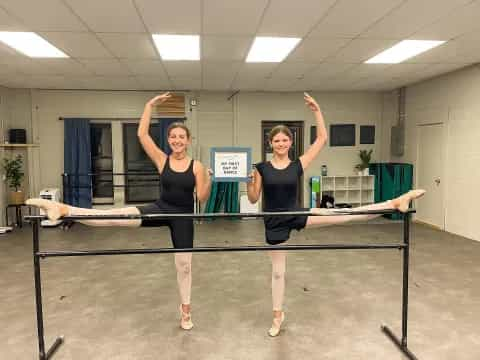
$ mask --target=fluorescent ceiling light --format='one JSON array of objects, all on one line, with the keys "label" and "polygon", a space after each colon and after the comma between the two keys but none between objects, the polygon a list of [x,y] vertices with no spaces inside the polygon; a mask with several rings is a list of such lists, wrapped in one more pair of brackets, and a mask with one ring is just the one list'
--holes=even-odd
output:
[{"label": "fluorescent ceiling light", "polygon": [[298,38],[276,37],[256,37],[254,41],[247,57],[246,62],[279,62],[283,61],[299,42],[302,39]]},{"label": "fluorescent ceiling light", "polygon": [[421,53],[440,45],[446,41],[411,40],[403,40],[392,47],[386,50],[366,61],[366,63],[394,63],[392,64],[398,63],[415,56]]},{"label": "fluorescent ceiling light", "polygon": [[200,46],[199,35],[173,35],[153,34],[152,36],[155,44],[160,55],[163,60],[200,60]]},{"label": "fluorescent ceiling light", "polygon": [[35,33],[31,32],[0,32],[0,41],[29,57],[36,58],[65,58],[69,56],[52,45],[47,41]]}]

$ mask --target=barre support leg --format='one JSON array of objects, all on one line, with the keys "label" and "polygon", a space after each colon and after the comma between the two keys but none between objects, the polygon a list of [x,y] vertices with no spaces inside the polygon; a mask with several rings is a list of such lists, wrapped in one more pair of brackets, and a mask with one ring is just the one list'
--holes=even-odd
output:
[{"label": "barre support leg", "polygon": [[403,267],[402,274],[403,274],[402,297],[402,336],[401,340],[393,333],[391,329],[384,325],[380,326],[382,331],[410,360],[417,360],[417,358],[408,348],[407,342],[408,328],[408,300],[409,278],[409,260],[410,238],[410,222],[411,214],[409,213],[405,213],[403,219],[403,234],[405,247],[402,249]]},{"label": "barre support leg", "polygon": [[33,224],[33,249],[34,271],[35,296],[36,304],[37,326],[39,350],[39,360],[47,360],[51,358],[58,348],[63,342],[63,337],[58,337],[49,350],[45,353],[44,333],[43,318],[42,296],[41,287],[40,255],[38,255],[39,247],[39,227],[40,219],[34,219]]}]

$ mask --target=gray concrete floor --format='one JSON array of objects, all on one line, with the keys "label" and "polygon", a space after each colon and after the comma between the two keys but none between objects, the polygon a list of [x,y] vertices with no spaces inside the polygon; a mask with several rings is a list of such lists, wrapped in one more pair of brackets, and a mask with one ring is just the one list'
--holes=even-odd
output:
[{"label": "gray concrete floor", "polygon": [[[193,330],[187,333],[179,328],[178,299],[172,254],[42,259],[42,274],[46,344],[48,348],[57,335],[65,335],[65,342],[53,359],[61,359],[173,359],[273,359],[277,360],[302,359],[405,359],[379,329],[384,322],[400,335],[401,285],[401,256],[398,250],[308,251],[289,253],[287,269],[286,320],[284,329],[278,338],[269,338],[266,332],[271,323],[270,264],[265,252],[193,254]],[[480,358],[480,243],[414,224],[412,228],[412,239],[409,334],[409,348],[422,360],[474,360]],[[31,249],[31,228],[26,226],[0,238],[0,359],[38,359]],[[77,224],[69,231],[43,229],[40,234],[42,249],[72,249],[161,247],[170,246],[167,229],[88,228]],[[340,226],[303,231],[293,236],[290,243],[332,243],[397,242],[401,240],[402,224],[389,222]],[[242,222],[220,221],[196,225],[196,245],[226,245],[263,244],[263,227],[261,221],[247,220]]]}]

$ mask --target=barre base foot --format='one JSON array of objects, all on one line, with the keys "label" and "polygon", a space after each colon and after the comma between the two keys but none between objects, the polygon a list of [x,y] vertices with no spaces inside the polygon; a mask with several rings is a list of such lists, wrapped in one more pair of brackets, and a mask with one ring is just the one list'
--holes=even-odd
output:
[{"label": "barre base foot", "polygon": [[383,325],[381,327],[382,332],[397,346],[399,350],[403,353],[411,360],[418,360],[418,358],[408,349],[407,345],[402,342],[387,326]]},{"label": "barre base foot", "polygon": [[47,352],[46,354],[40,354],[40,360],[47,360],[51,358],[62,344],[63,344],[64,340],[64,338],[65,337],[61,336],[59,337],[58,337]]}]

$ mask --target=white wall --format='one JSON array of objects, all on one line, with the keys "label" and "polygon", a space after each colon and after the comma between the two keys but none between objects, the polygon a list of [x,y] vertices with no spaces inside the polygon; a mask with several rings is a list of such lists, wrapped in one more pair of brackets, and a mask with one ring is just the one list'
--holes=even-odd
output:
[{"label": "white wall", "polygon": [[0,142],[3,143],[5,142],[6,133],[7,131],[11,116],[10,115],[10,106],[9,108],[10,100],[10,89],[5,88],[0,86],[0,128],[1,132],[0,137]]},{"label": "white wall", "polygon": [[[414,85],[407,88],[406,105],[406,139],[404,156],[397,158],[391,156],[391,161],[403,161],[412,163],[416,165],[418,154],[418,124],[443,123],[446,127],[444,142],[445,149],[437,149],[445,152],[444,179],[442,179],[445,199],[445,230],[460,235],[480,241],[480,225],[477,216],[480,199],[480,149],[478,145],[480,134],[480,66],[472,66],[467,68]],[[385,126],[389,126],[389,119],[385,118]]]},{"label": "white wall", "polygon": [[[107,91],[10,90],[17,94],[11,113],[16,114],[11,125],[27,128],[29,141],[41,144],[34,160],[34,195],[43,187],[61,187],[61,174],[63,170],[63,123],[58,117],[114,118],[123,119],[140,117],[146,101],[156,94],[152,92]],[[261,161],[261,120],[291,121],[305,121],[305,150],[308,146],[310,137],[310,125],[315,125],[311,112],[304,105],[302,93],[264,93],[242,92],[229,99],[231,92],[199,92],[186,94],[186,98],[195,97],[198,101],[198,106],[191,108],[187,105],[187,125],[191,128],[193,137],[192,148],[192,155],[209,165],[209,148],[215,146],[247,146],[252,148],[253,162]],[[333,149],[327,145],[305,175],[305,205],[308,206],[309,192],[308,179],[313,175],[319,175],[321,164],[327,164],[330,175],[353,174],[355,165],[359,162],[358,150],[364,148],[374,148],[373,161],[385,160],[381,155],[383,145],[381,141],[384,130],[381,121],[383,110],[382,95],[378,93],[358,92],[349,93],[313,93],[319,102],[328,125],[332,123],[357,123],[357,140],[359,136],[359,124],[376,125],[376,145],[342,148],[338,147]],[[120,148],[116,150],[117,157],[122,157]],[[116,172],[124,169],[115,168]]]},{"label": "white wall", "polygon": [[[21,128],[26,129],[27,135],[27,142],[30,142],[32,137],[31,124],[31,104],[30,91],[27,89],[11,89],[0,87],[0,126],[1,130],[0,141],[2,143],[8,142],[8,130],[14,128]],[[29,163],[28,158],[32,156],[32,149],[24,148],[6,148],[2,147],[0,150],[0,161],[3,162],[3,158],[13,158],[19,154],[23,156],[25,177],[21,185],[21,189],[27,194],[30,186],[28,165]],[[1,221],[3,223],[5,206],[8,201],[7,197],[10,190],[6,182],[2,181],[0,193]],[[3,168],[1,172],[3,180]],[[14,214],[12,209],[11,214]]]},{"label": "white wall", "polygon": [[[311,93],[318,101],[323,113],[328,128],[330,124],[341,123],[351,123],[356,124],[357,137],[357,145],[353,147],[336,147],[332,148],[327,144],[316,159],[307,170],[304,177],[304,206],[309,206],[310,191],[309,180],[311,176],[320,175],[321,164],[327,165],[329,175],[351,175],[355,173],[354,166],[360,162],[358,155],[360,149],[374,149],[372,160],[377,161],[381,160],[381,141],[382,125],[381,121],[382,109],[382,98],[380,93],[357,92],[327,93]],[[238,104],[236,125],[238,144],[252,147],[253,162],[261,161],[261,120],[292,121],[296,120],[305,121],[304,150],[308,149],[310,138],[310,126],[316,124],[311,112],[304,104],[302,93],[239,93],[238,98]],[[376,145],[358,145],[360,125],[376,125]]]},{"label": "white wall", "polygon": [[[0,142],[4,143],[5,138],[8,125],[10,121],[10,110],[8,105],[9,99],[9,89],[0,86]],[[5,215],[6,193],[7,188],[3,178],[4,173],[2,168],[1,172],[2,178],[0,189],[0,218],[3,225]],[[0,156],[1,154],[0,162],[6,156],[4,149],[0,149]]]},{"label": "white wall", "polygon": [[[309,109],[305,107],[302,93],[298,92],[294,93],[240,92],[228,100],[232,93],[212,93],[202,92],[197,95],[199,105],[195,111],[198,122],[194,125],[197,130],[200,147],[201,160],[209,167],[209,148],[216,146],[244,146],[252,148],[253,163],[261,161],[261,122],[266,120],[281,121],[305,121],[305,150],[309,147],[310,126],[315,124],[314,118]],[[381,155],[381,142],[383,129],[381,121],[382,115],[382,96],[378,93],[356,92],[347,93],[311,93],[319,102],[325,117],[327,127],[333,123],[353,123],[357,125],[357,139],[359,139],[359,125],[376,125],[376,144],[351,147],[339,147],[331,148],[327,145],[305,174],[304,195],[304,206],[309,206],[309,178],[314,175],[319,175],[321,165],[326,163],[330,174],[335,175],[354,174],[354,166],[359,162],[358,153],[359,149],[374,149],[373,160],[378,161],[384,160]],[[245,189],[243,184],[240,189]]]},{"label": "white wall", "polygon": [[[373,161],[402,161],[416,164],[417,155],[417,125],[423,123],[442,122],[446,124],[445,144],[447,148],[445,166],[445,190],[446,230],[475,239],[480,240],[480,225],[476,219],[476,205],[480,199],[480,191],[477,185],[480,178],[480,150],[476,145],[480,130],[480,102],[480,70],[477,65],[407,87],[406,109],[407,113],[405,155],[399,158],[390,156],[390,127],[396,123],[397,104],[395,92],[381,94],[364,92],[338,93],[313,93],[322,108],[327,124],[336,123],[376,124],[376,140]],[[9,127],[26,127],[28,141],[41,144],[34,162],[35,191],[48,186],[60,186],[60,175],[63,169],[63,124],[58,117],[121,118],[139,118],[146,100],[153,96],[153,92],[15,90],[0,87],[0,124],[3,135]],[[254,162],[261,159],[260,129],[262,120],[305,120],[305,147],[309,146],[309,126],[314,124],[313,117],[303,104],[301,93],[263,93],[241,92],[228,101],[229,92],[201,92],[186,94],[197,98],[199,104],[188,113],[188,122],[194,138],[192,148],[193,155],[208,164],[208,148],[212,146],[252,146]],[[327,164],[330,175],[352,174],[354,165],[358,162],[358,151],[362,146],[347,148],[325,148],[306,174],[305,179],[319,173],[321,164]],[[305,197],[307,203],[309,186],[305,184]],[[6,200],[3,188],[3,207]]]},{"label": "white wall", "polygon": [[[39,160],[40,168],[38,169],[39,189],[46,187],[61,187],[61,174],[63,170],[63,160],[64,132],[63,122],[59,117],[75,117],[95,119],[101,118],[126,119],[139,119],[143,111],[145,103],[156,94],[152,92],[118,91],[66,91],[44,90],[32,90],[32,117],[34,141],[40,143]],[[121,138],[121,132],[116,125],[112,127],[112,137]],[[120,152],[122,148],[114,146],[114,151]],[[121,172],[124,170],[116,166],[114,171]],[[123,158],[121,152],[116,158]]]}]

